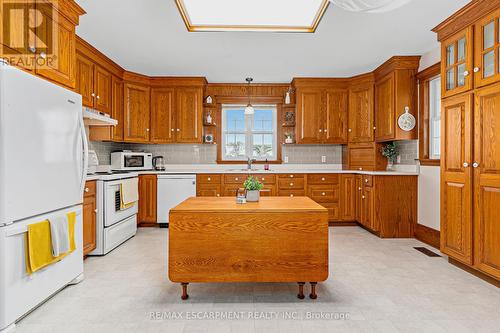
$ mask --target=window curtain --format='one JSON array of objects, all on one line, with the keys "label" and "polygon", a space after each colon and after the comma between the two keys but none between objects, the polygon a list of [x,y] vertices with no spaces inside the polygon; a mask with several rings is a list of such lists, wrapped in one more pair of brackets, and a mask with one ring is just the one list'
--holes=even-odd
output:
[{"label": "window curtain", "polygon": [[390,11],[402,6],[410,2],[412,0],[330,0],[334,5],[339,7],[345,10],[359,12],[377,13]]}]

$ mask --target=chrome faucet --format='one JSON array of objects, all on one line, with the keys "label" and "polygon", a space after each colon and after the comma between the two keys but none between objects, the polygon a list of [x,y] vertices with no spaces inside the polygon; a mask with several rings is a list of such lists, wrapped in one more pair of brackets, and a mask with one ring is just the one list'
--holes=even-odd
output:
[{"label": "chrome faucet", "polygon": [[252,164],[257,161],[254,159],[249,158],[251,157],[247,157],[247,169],[250,170],[252,169]]}]

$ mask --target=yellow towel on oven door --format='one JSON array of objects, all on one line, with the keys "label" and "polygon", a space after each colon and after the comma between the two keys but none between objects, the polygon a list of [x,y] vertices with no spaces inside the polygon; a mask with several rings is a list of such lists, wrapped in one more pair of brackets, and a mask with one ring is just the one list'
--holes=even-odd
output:
[{"label": "yellow towel on oven door", "polygon": [[70,251],[63,254],[57,257],[52,257],[52,246],[51,239],[50,222],[47,220],[41,222],[28,225],[28,230],[26,238],[26,265],[27,273],[30,274],[37,271],[62,259],[76,249],[75,236],[76,212],[67,213],[70,242]]}]

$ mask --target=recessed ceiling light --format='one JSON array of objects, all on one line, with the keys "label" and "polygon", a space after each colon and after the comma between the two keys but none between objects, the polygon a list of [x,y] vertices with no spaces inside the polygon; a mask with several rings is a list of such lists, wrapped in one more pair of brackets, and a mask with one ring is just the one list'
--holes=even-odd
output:
[{"label": "recessed ceiling light", "polygon": [[280,32],[314,32],[322,17],[329,3],[329,0],[175,0],[188,31],[257,31]]}]

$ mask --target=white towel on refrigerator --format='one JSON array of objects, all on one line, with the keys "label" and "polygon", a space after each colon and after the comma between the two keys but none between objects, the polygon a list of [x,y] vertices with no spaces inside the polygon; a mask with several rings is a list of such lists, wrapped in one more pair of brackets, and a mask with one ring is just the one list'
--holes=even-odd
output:
[{"label": "white towel on refrigerator", "polygon": [[57,257],[68,252],[70,249],[69,231],[68,220],[66,214],[58,216],[49,219],[51,233],[52,251],[52,256]]}]

